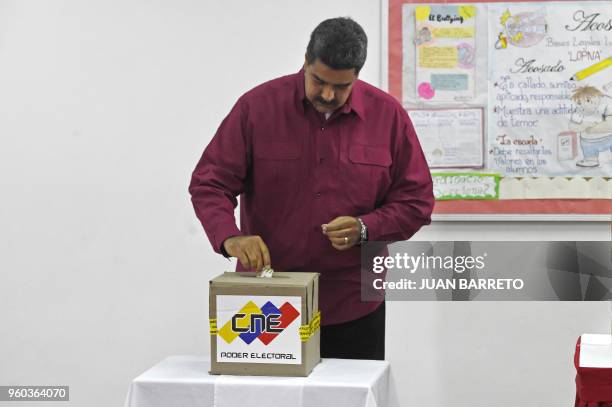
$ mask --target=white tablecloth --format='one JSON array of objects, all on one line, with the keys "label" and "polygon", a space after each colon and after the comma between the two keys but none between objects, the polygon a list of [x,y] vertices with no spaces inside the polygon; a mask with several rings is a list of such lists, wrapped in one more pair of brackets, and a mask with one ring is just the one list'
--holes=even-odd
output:
[{"label": "white tablecloth", "polygon": [[605,334],[583,334],[581,337],[581,346],[579,364],[580,367],[602,368],[612,368],[612,336]]},{"label": "white tablecloth", "polygon": [[325,359],[313,370],[309,377],[283,377],[210,375],[208,371],[210,364],[207,358],[192,356],[170,356],[133,380],[130,386],[124,407],[169,407],[173,406],[190,407],[328,407],[386,407],[389,399],[389,363],[385,361]]}]

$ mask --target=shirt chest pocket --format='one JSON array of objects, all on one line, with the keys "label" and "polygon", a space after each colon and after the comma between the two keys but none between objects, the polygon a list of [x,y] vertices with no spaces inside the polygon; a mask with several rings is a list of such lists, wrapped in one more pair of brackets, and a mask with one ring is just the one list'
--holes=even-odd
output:
[{"label": "shirt chest pocket", "polygon": [[391,165],[392,161],[390,152],[386,149],[381,147],[377,147],[360,145],[349,146],[349,152],[348,156],[349,160],[352,164],[360,165],[373,166],[387,168]]},{"label": "shirt chest pocket", "polygon": [[348,159],[343,165],[342,177],[348,194],[356,204],[371,206],[375,204],[384,194],[391,182],[390,169],[392,162],[392,157],[390,151],[384,147],[361,145],[350,145],[348,149]]},{"label": "shirt chest pocket", "polygon": [[302,144],[292,140],[258,140],[253,147],[253,176],[256,185],[275,185],[276,187],[293,183],[297,184],[299,180],[302,154]]}]

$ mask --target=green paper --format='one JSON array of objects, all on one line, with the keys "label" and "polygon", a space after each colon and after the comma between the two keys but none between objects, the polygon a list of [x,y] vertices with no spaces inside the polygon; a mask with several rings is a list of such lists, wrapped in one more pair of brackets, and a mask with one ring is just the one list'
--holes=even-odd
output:
[{"label": "green paper", "polygon": [[434,193],[436,200],[495,200],[499,199],[499,183],[501,178],[499,174],[493,174],[469,172],[458,172],[454,173],[448,172],[431,174],[434,182]]}]

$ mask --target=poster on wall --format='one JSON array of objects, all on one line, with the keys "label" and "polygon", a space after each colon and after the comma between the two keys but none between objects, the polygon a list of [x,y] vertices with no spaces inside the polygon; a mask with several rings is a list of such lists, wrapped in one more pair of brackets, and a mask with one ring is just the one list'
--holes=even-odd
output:
[{"label": "poster on wall", "polygon": [[426,101],[470,101],[474,95],[475,57],[475,23],[476,7],[471,5],[446,5],[425,5],[417,6],[414,12],[416,32],[414,39],[416,54],[416,86],[417,98]]},{"label": "poster on wall", "polygon": [[544,3],[502,3],[489,5],[489,59],[488,124],[488,168],[508,177],[539,176],[612,176],[612,9],[596,2],[548,2]]},{"label": "poster on wall", "polygon": [[[435,214],[460,219],[467,213],[514,220],[516,214],[529,214],[538,219],[567,219],[609,220],[612,195],[612,106],[612,4],[609,0],[569,1],[465,1],[388,0],[388,26],[383,29],[383,52],[389,57],[383,60],[384,79],[382,85],[400,101],[411,117],[438,188]],[[481,109],[483,128],[480,132],[476,126],[465,126],[461,131],[447,113],[465,111]],[[482,166],[475,164],[479,162],[475,141],[482,136]]]}]

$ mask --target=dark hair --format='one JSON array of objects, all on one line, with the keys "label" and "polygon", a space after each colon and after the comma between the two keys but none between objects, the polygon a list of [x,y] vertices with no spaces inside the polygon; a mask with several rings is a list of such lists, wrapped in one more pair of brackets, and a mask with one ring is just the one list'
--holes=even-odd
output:
[{"label": "dark hair", "polygon": [[325,20],[318,25],[312,32],[306,53],[306,60],[309,65],[313,63],[317,58],[323,63],[333,69],[355,69],[355,73],[358,74],[365,62],[367,54],[367,37],[361,26],[350,18],[344,18],[340,17]]}]

